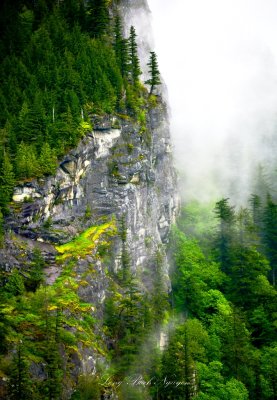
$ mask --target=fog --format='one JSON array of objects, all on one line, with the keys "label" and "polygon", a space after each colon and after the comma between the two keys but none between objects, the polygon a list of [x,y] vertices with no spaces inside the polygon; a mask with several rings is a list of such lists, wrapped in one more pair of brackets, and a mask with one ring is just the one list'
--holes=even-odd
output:
[{"label": "fog", "polygon": [[258,165],[262,164],[274,170],[276,166],[277,150],[274,134],[276,130],[277,100],[277,0],[147,0],[152,13],[152,28],[154,35],[155,50],[158,56],[159,67],[167,86],[171,111],[171,127],[176,163],[179,171],[182,193],[185,199],[195,198],[207,201],[223,196],[237,201],[245,199],[253,189],[252,184],[252,177]]}]

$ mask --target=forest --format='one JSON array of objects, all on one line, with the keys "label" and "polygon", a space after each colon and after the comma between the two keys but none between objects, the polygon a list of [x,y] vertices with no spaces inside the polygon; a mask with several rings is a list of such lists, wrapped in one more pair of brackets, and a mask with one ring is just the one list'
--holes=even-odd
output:
[{"label": "forest", "polygon": [[[40,251],[35,247],[23,273],[16,268],[7,273],[2,267],[0,278],[0,398],[11,400],[58,400],[62,399],[83,400],[101,399],[138,400],[146,399],[175,400],[277,400],[277,310],[276,287],[277,247],[277,201],[269,183],[264,180],[255,194],[250,194],[247,205],[240,208],[226,197],[205,206],[197,201],[182,205],[176,225],[171,228],[169,242],[156,250],[151,291],[142,290],[137,276],[132,273],[127,244],[127,228],[124,216],[118,221],[112,219],[88,228],[70,242],[57,246],[57,263],[62,266],[62,272],[53,285],[46,285],[44,271],[47,265]],[[126,37],[121,17],[117,11],[120,1],[91,0],[37,0],[4,1],[0,5],[1,86],[0,91],[0,246],[5,246],[5,224],[15,184],[45,178],[55,173],[59,160],[93,128],[91,120],[92,115],[116,115],[136,121],[144,128],[146,111],[157,106],[159,99],[155,91],[161,82],[156,53],[151,51],[149,57],[149,78],[142,83],[136,31],[132,25]],[[76,259],[95,250],[96,258],[108,266],[112,256],[112,239],[119,236],[122,246],[120,270],[107,272],[109,295],[105,299],[102,321],[91,315],[92,306],[78,295],[74,269]],[[85,347],[93,348],[100,356],[94,374],[77,375],[74,362]],[[170,288],[165,286],[162,265],[166,253],[170,260]],[[87,209],[84,221],[90,217],[91,210]],[[86,285],[85,275],[79,285]]]},{"label": "forest", "polygon": [[[17,181],[50,175],[55,172],[58,159],[77,143],[91,128],[90,116],[94,114],[127,114],[136,119],[140,117],[151,98],[147,94],[146,88],[139,78],[141,74],[140,63],[138,56],[135,27],[131,26],[128,38],[124,38],[121,18],[114,7],[106,1],[91,0],[86,6],[82,0],[48,1],[41,0],[37,2],[29,1],[1,2],[1,39],[0,44],[2,59],[0,71],[1,77],[0,102],[1,111],[0,122],[0,163],[1,167],[0,184],[0,205],[3,213],[7,212],[6,205],[11,198],[14,186]],[[151,86],[151,92],[160,83],[156,57],[152,51],[149,63],[150,75],[146,83]]]}]

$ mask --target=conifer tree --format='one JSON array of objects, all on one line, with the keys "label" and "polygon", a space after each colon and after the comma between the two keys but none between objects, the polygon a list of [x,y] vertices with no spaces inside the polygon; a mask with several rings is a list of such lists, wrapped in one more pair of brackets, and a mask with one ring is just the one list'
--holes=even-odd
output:
[{"label": "conifer tree", "polygon": [[140,76],[142,72],[140,68],[140,64],[137,50],[137,46],[136,39],[137,35],[134,26],[131,26],[130,30],[129,43],[130,66],[131,78],[133,85],[137,85],[139,80],[139,76]]},{"label": "conifer tree", "polygon": [[56,342],[52,339],[50,339],[47,344],[46,349],[45,359],[47,364],[46,365],[47,378],[45,382],[45,391],[46,399],[51,400],[61,400],[62,384],[63,373],[62,366],[62,362],[61,357],[58,350],[58,346]]},{"label": "conifer tree", "polygon": [[[0,209],[0,248],[2,248],[4,243],[4,235],[3,220],[3,215],[1,210],[1,206]],[[1,335],[0,337],[1,339]]]},{"label": "conifer tree", "polygon": [[25,287],[29,290],[35,291],[39,285],[43,280],[44,275],[43,273],[43,269],[45,266],[45,261],[43,257],[39,248],[35,248],[32,255],[32,261],[30,265],[29,277],[25,282]]},{"label": "conifer tree", "polygon": [[153,292],[151,295],[151,308],[153,321],[156,327],[161,323],[164,317],[166,311],[168,310],[169,306],[167,289],[164,281],[165,277],[163,273],[163,258],[162,254],[160,250],[157,250],[155,258],[155,274],[153,284]]},{"label": "conifer tree", "polygon": [[13,170],[13,167],[10,161],[9,154],[5,152],[3,160],[2,169],[0,177],[0,204],[5,210],[6,205],[10,200],[12,195],[15,182],[15,178]]},{"label": "conifer tree", "polygon": [[218,257],[221,264],[222,270],[227,273],[230,272],[231,264],[231,249],[233,238],[235,217],[234,208],[230,206],[228,200],[230,199],[225,198],[216,203],[215,212],[216,216],[219,221],[219,232],[217,240],[218,251],[219,251]]},{"label": "conifer tree", "polygon": [[115,19],[114,34],[114,41],[113,45],[116,56],[117,62],[118,65],[122,76],[126,76],[129,68],[129,61],[128,46],[128,42],[127,40],[123,38],[122,30],[122,26],[121,19],[119,15],[116,15]]},{"label": "conifer tree", "polygon": [[157,58],[156,53],[152,51],[151,53],[150,51],[150,59],[147,65],[149,66],[149,70],[150,78],[144,83],[150,85],[150,94],[152,94],[156,86],[161,84],[160,75],[160,71],[159,73]]},{"label": "conifer tree", "polygon": [[123,284],[128,285],[131,275],[131,262],[129,254],[127,247],[127,232],[126,215],[123,215],[120,220],[120,224],[119,231],[122,243],[121,261],[122,265],[122,280]]},{"label": "conifer tree", "polygon": [[116,14],[114,22],[114,40],[113,45],[116,56],[119,60],[120,56],[120,47],[121,41],[123,37],[122,32],[122,24],[120,16],[117,14]]},{"label": "conifer tree", "polygon": [[269,260],[272,270],[270,280],[274,287],[275,286],[276,280],[277,256],[277,206],[272,200],[271,196],[269,194],[267,197],[267,201],[264,212],[264,242],[267,256]]},{"label": "conifer tree", "polygon": [[24,354],[24,348],[21,339],[17,346],[16,351],[13,358],[12,365],[11,377],[9,383],[9,399],[14,400],[24,400],[32,398],[32,384],[30,375],[29,371],[29,367],[28,363]]},{"label": "conifer tree", "polygon": [[98,38],[104,35],[107,31],[107,30],[109,23],[109,13],[108,9],[107,2],[106,0],[89,0],[88,7],[88,29],[92,36],[93,37]]},{"label": "conifer tree", "polygon": [[16,158],[16,162],[17,176],[20,178],[28,178],[40,175],[40,170],[36,152],[34,146],[25,144],[26,143],[22,143],[18,146]]},{"label": "conifer tree", "polygon": [[261,197],[256,194],[252,194],[249,201],[251,206],[251,211],[254,227],[255,232],[257,235],[259,240],[262,238],[262,229],[263,224],[262,211],[262,202]]},{"label": "conifer tree", "polygon": [[45,142],[42,147],[40,156],[39,161],[40,166],[42,173],[46,175],[50,175],[54,173],[56,169],[57,164],[56,161],[56,157],[54,153],[47,142]]}]

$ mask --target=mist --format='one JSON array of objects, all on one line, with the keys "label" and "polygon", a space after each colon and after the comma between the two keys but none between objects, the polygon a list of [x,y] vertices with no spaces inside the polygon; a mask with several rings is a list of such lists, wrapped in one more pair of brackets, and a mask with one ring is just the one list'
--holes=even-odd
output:
[{"label": "mist", "polygon": [[275,174],[277,153],[276,137],[277,111],[277,2],[273,0],[173,0],[148,0],[152,16],[152,27],[154,35],[154,48],[157,53],[160,71],[167,85],[171,115],[171,126],[176,164],[179,171],[181,191],[185,200],[196,199],[209,202],[222,196],[229,197],[234,201],[243,203],[253,190],[253,178],[259,165],[263,165],[269,174]]}]

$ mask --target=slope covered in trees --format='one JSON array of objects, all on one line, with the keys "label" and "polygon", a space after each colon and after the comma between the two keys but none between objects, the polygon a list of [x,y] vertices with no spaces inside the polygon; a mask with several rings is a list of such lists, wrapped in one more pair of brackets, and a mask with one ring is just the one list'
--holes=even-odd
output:
[{"label": "slope covered in trees", "polygon": [[[162,357],[159,369],[162,383],[166,377],[188,384],[177,388],[170,386],[160,395],[161,399],[171,398],[178,399],[276,399],[276,362],[277,358],[276,337],[277,295],[275,285],[275,259],[276,219],[275,212],[276,206],[269,194],[264,202],[256,195],[251,197],[249,208],[235,209],[226,198],[217,202],[214,209],[214,223],[206,210],[195,204],[184,208],[178,227],[172,233],[172,248],[175,267],[172,274],[173,306],[178,315],[182,315],[183,320],[169,338],[169,346]],[[209,221],[209,224],[203,224],[203,220]]]},{"label": "slope covered in trees", "polygon": [[[226,198],[216,202],[213,215],[193,205],[184,208],[177,226],[173,231],[169,250],[172,254],[172,293],[167,294],[162,267],[163,249],[157,249],[152,281],[153,291],[147,294],[142,291],[139,280],[132,274],[126,239],[127,228],[123,218],[117,225],[122,246],[121,267],[117,273],[106,272],[110,287],[105,302],[103,320],[97,320],[89,313],[93,305],[80,299],[77,286],[86,286],[86,276],[77,284],[74,278],[74,264],[79,256],[94,247],[97,260],[108,266],[111,235],[116,235],[114,225],[109,235],[96,243],[89,241],[94,232],[103,233],[107,225],[89,228],[70,242],[58,247],[62,273],[52,286],[44,285],[45,260],[37,249],[32,252],[23,272],[16,269],[0,277],[0,378],[5,378],[6,386],[0,392],[10,399],[59,399],[66,396],[76,400],[97,399],[117,393],[119,399],[275,400],[277,395],[276,380],[277,370],[276,325],[277,205],[275,199],[263,189],[260,193],[251,196],[248,208],[236,210]],[[103,0],[6,1],[1,3],[1,33],[0,146],[0,247],[4,236],[2,224],[16,182],[54,173],[58,159],[92,128],[90,118],[91,114],[127,114],[145,127],[146,110],[152,100],[140,80],[141,72],[137,49],[135,28],[131,27],[128,38],[123,35],[122,21],[110,2]],[[74,369],[78,362],[78,353],[87,346],[107,361],[96,367],[94,376],[79,376]],[[160,83],[156,54],[151,51],[148,65],[150,78],[144,82],[149,85],[151,94]],[[168,337],[160,347],[160,334],[161,329]],[[20,256],[26,257],[26,249],[21,243]],[[91,211],[88,207],[84,218],[88,218]],[[96,273],[92,264],[90,274]]]},{"label": "slope covered in trees", "polygon": [[75,146],[83,135],[91,129],[90,116],[94,114],[113,113],[128,114],[136,118],[141,114],[147,103],[147,91],[138,80],[141,73],[137,49],[135,28],[131,26],[130,37],[123,37],[122,24],[115,7],[106,0],[91,0],[87,2],[81,0],[47,1],[43,0],[36,2],[26,0],[14,2],[7,1],[1,2],[1,37],[0,41],[1,57],[0,76],[1,80],[0,97],[0,164],[1,168],[0,179],[1,196],[0,203],[3,212],[6,212],[6,205],[10,198],[14,182],[19,179],[25,179],[53,174],[56,167],[56,160],[64,154],[66,150]]}]

